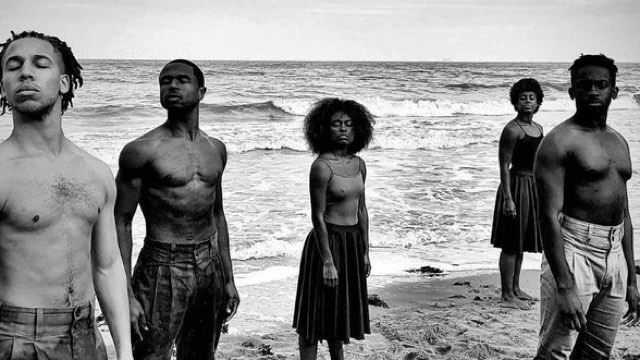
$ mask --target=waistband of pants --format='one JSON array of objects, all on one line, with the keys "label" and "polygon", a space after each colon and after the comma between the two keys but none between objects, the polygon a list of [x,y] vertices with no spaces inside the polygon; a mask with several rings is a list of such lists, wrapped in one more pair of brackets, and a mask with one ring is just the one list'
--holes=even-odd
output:
[{"label": "waistband of pants", "polygon": [[8,305],[0,301],[0,322],[31,326],[64,326],[71,327],[79,322],[92,319],[93,306],[91,302],[89,301],[75,307],[69,308],[27,308]]},{"label": "waistband of pants", "polygon": [[621,224],[613,226],[608,226],[589,223],[578,219],[573,218],[560,212],[559,217],[560,224],[564,227],[568,228],[575,232],[578,232],[588,237],[594,237],[605,238],[614,241],[621,241],[624,234],[624,220]]},{"label": "waistband of pants", "polygon": [[144,241],[143,248],[162,250],[169,251],[173,252],[190,253],[194,251],[200,251],[204,249],[208,249],[212,247],[214,242],[217,244],[217,237],[218,233],[217,231],[210,236],[206,238],[187,243],[165,242],[156,240],[147,236]]}]

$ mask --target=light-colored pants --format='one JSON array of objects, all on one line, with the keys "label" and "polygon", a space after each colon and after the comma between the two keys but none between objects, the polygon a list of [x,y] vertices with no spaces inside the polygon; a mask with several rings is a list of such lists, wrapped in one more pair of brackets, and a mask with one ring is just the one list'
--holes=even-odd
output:
[{"label": "light-colored pants", "polygon": [[575,281],[575,288],[587,320],[587,328],[579,333],[566,327],[561,318],[557,302],[557,290],[555,280],[548,263],[544,255],[542,260],[541,285],[541,329],[536,359],[567,359],[571,353],[571,359],[608,359],[613,347],[619,323],[626,308],[626,297],[628,270],[621,243],[624,233],[624,224],[613,226],[604,226],[587,223],[561,214],[560,219],[563,233],[565,257],[569,269]]}]

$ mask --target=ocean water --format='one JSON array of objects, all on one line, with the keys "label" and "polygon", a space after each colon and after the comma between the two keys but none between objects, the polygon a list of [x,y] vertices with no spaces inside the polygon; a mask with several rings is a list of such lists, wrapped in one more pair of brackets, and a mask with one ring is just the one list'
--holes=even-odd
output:
[{"label": "ocean water", "polygon": [[[496,189],[499,183],[498,162],[498,139],[503,126],[516,115],[508,97],[509,87],[520,78],[533,77],[539,80],[545,93],[544,102],[534,120],[542,124],[546,132],[573,114],[574,105],[567,95],[569,82],[568,63],[421,63],[239,62],[198,61],[205,74],[208,91],[201,105],[200,128],[224,142],[229,152],[228,165],[223,178],[224,205],[228,223],[237,282],[243,286],[296,275],[302,244],[311,227],[308,188],[308,170],[314,158],[307,148],[302,135],[302,121],[311,104],[320,98],[332,96],[354,99],[364,104],[377,118],[373,144],[360,154],[368,164],[367,201],[370,217],[373,275],[411,276],[405,270],[424,265],[438,266],[447,271],[480,271],[496,269],[499,252],[489,244]],[[73,141],[110,165],[114,173],[118,170],[117,160],[122,146],[165,121],[165,111],[160,107],[157,77],[165,61],[83,60],[85,86],[77,90],[75,104],[63,117],[64,132]],[[629,142],[633,164],[640,165],[640,81],[640,64],[619,64],[618,85],[621,93],[611,106],[608,123],[622,133]],[[640,179],[635,168],[628,186],[632,219],[640,215]],[[138,253],[144,237],[144,221],[139,210],[134,221],[134,254]],[[11,115],[0,116],[0,139],[6,138],[11,132]],[[539,268],[540,255],[526,254],[524,268]]]}]

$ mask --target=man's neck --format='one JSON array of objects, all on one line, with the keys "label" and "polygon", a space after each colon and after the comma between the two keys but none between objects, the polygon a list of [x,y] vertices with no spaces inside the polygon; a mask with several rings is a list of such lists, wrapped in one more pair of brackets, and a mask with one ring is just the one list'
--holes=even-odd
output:
[{"label": "man's neck", "polygon": [[574,116],[574,121],[582,126],[589,128],[598,129],[603,129],[607,126],[606,122],[607,118],[607,109],[602,112],[590,112],[577,110]]},{"label": "man's neck", "polygon": [[61,113],[54,108],[50,113],[40,117],[32,117],[12,110],[14,128],[10,136],[26,153],[35,155],[36,154],[52,155],[54,156],[59,155],[62,150],[65,141],[65,137],[61,125]]},{"label": "man's neck", "polygon": [[183,137],[191,141],[195,140],[199,131],[199,112],[197,107],[189,111],[168,111],[168,117],[165,126],[171,131],[175,137]]}]

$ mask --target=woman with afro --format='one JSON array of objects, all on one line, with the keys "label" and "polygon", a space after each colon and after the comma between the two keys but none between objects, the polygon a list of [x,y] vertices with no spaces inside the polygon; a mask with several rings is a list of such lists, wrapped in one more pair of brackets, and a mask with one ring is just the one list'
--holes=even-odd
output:
[{"label": "woman with afro", "polygon": [[510,99],[518,115],[504,127],[499,144],[499,165],[501,182],[497,192],[493,222],[491,242],[496,248],[502,248],[499,263],[502,291],[502,307],[529,310],[532,297],[520,289],[519,280],[523,257],[523,252],[542,252],[541,237],[538,224],[538,201],[533,179],[533,164],[536,151],[543,137],[543,128],[533,121],[533,116],[538,110],[543,100],[543,92],[538,82],[530,78],[524,78],[515,83],[510,90]]},{"label": "woman with afro", "polygon": [[299,335],[300,356],[302,360],[316,359],[318,341],[327,340],[332,360],[343,359],[343,344],[348,343],[350,338],[363,339],[365,333],[370,334],[368,307],[367,278],[371,269],[369,258],[368,215],[365,199],[365,183],[367,172],[365,161],[355,154],[367,146],[372,139],[374,119],[367,109],[356,101],[328,98],[317,102],[305,118],[305,137],[312,151],[318,155],[310,170],[310,186],[311,212],[313,227],[306,240],[301,258],[293,325]]}]

